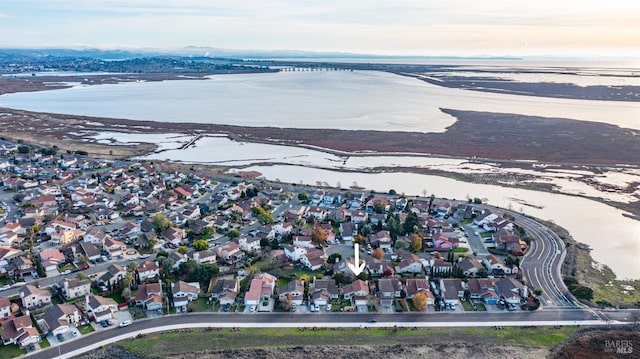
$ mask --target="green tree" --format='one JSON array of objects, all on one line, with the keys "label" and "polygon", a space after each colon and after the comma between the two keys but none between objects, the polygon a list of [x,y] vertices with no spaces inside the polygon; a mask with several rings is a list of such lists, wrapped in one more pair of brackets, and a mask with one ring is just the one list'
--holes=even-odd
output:
[{"label": "green tree", "polygon": [[188,248],[186,246],[182,245],[178,247],[178,252],[183,255],[188,253]]},{"label": "green tree", "polygon": [[300,192],[297,197],[301,202],[306,203],[309,201],[309,197],[307,193],[305,192]]},{"label": "green tree", "polygon": [[164,230],[171,226],[171,223],[165,215],[159,213],[153,216],[151,221],[157,234],[161,234]]},{"label": "green tree", "polygon": [[208,249],[209,249],[209,243],[206,241],[201,239],[193,242],[193,248],[197,251],[204,251]]},{"label": "green tree", "polygon": [[263,208],[259,206],[255,206],[251,208],[252,213],[256,216],[257,220],[262,224],[269,224],[274,222],[273,216],[267,211]]},{"label": "green tree", "polygon": [[233,239],[234,238],[238,238],[240,236],[240,232],[236,229],[231,229],[233,230],[228,231],[227,235],[228,237]]},{"label": "green tree", "polygon": [[414,233],[416,229],[416,228],[420,229],[420,221],[416,213],[412,212],[410,212],[407,216],[404,224],[403,227],[405,233]]},{"label": "green tree", "polygon": [[131,262],[127,265],[127,272],[128,272],[132,273],[136,271],[136,270],[139,266],[139,264],[135,261]]},{"label": "green tree", "polygon": [[342,257],[340,253],[334,253],[328,256],[327,263],[332,265],[338,261],[342,259]]}]

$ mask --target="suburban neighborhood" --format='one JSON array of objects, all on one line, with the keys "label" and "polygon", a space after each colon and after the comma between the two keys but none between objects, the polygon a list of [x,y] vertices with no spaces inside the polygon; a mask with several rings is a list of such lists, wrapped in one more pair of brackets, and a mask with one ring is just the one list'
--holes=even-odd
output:
[{"label": "suburban neighborhood", "polygon": [[[56,148],[40,149],[4,142],[0,147],[0,218],[0,315],[2,344],[30,352],[93,332],[130,324],[135,320],[191,312],[242,312],[248,315],[265,312],[337,314],[344,312],[373,313],[524,311],[538,309],[540,288],[529,288],[523,279],[519,263],[532,238],[506,213],[493,212],[478,199],[451,200],[427,196],[403,196],[390,189],[388,193],[376,193],[354,186],[348,189],[273,184],[257,178],[238,176],[218,177],[164,163],[98,160],[81,153],[59,153]],[[363,264],[366,269],[357,275],[349,267]],[[353,244],[360,246],[356,257]]]}]

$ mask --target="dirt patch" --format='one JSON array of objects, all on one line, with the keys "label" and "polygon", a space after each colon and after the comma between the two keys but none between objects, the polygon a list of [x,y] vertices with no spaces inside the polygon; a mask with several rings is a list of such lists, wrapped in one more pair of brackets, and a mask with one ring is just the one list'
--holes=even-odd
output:
[{"label": "dirt patch", "polygon": [[550,356],[551,358],[566,359],[578,358],[583,359],[625,358],[640,358],[640,333],[637,328],[627,328],[626,330],[622,329],[586,329],[579,332],[571,338],[553,350]]},{"label": "dirt patch", "polygon": [[252,359],[275,358],[308,359],[341,358],[350,359],[355,358],[386,359],[390,358],[405,359],[445,357],[452,359],[485,358],[498,357],[521,358],[541,358],[549,354],[548,349],[512,346],[462,344],[453,346],[445,345],[405,345],[383,346],[343,346],[307,347],[256,349],[219,350],[175,356],[168,356],[167,359],[219,359]]}]

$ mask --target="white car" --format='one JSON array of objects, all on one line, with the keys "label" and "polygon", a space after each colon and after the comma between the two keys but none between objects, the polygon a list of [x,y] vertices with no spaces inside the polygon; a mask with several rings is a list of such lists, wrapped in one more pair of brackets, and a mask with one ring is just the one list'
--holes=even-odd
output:
[{"label": "white car", "polygon": [[142,259],[146,259],[150,257],[150,255],[148,254],[143,254],[138,258]]},{"label": "white car", "polygon": [[10,289],[11,287],[11,285],[3,285],[5,286],[0,287],[0,291],[4,291]]},{"label": "white car", "polygon": [[63,275],[67,275],[71,273],[71,270],[66,270],[61,273]]},{"label": "white car", "polygon": [[131,325],[131,320],[126,320],[122,321],[119,325],[119,327],[125,327]]}]

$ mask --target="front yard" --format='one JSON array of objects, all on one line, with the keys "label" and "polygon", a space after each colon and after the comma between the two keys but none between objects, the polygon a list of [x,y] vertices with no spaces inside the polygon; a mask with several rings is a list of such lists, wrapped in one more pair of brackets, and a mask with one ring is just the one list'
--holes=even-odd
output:
[{"label": "front yard", "polygon": [[207,312],[218,311],[219,308],[219,304],[215,303],[210,303],[207,298],[197,298],[199,299],[195,300],[188,304],[188,309],[189,309],[194,312]]}]

